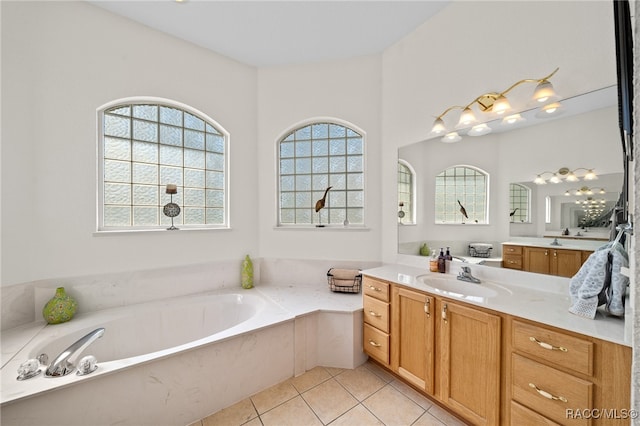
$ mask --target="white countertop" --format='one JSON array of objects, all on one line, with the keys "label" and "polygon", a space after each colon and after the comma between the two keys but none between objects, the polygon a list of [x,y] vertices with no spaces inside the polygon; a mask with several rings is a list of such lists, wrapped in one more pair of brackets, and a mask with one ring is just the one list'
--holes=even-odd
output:
[{"label": "white countertop", "polygon": [[[599,309],[594,320],[577,316],[568,312],[570,301],[568,290],[568,278],[565,287],[558,285],[557,278],[547,284],[543,278],[538,280],[534,288],[529,282],[525,285],[517,283],[483,279],[481,267],[474,266],[473,275],[481,279],[481,284],[466,283],[458,280],[455,274],[445,274],[433,273],[420,267],[397,264],[391,264],[362,271],[364,275],[399,284],[422,291],[455,300],[455,299],[491,310],[504,313],[619,344],[631,347],[631,341],[625,339],[624,319],[607,315]],[[428,280],[452,280],[458,284],[472,286],[483,286],[497,291],[497,295],[490,297],[472,297],[441,292],[428,286],[418,276]]]},{"label": "white countertop", "polygon": [[503,245],[512,245],[529,246],[556,249],[588,250],[594,250],[606,244],[606,241],[583,240],[575,239],[564,239],[560,237],[556,237],[560,245],[554,245],[551,243],[555,240],[551,238],[515,238],[509,241],[503,243]]}]

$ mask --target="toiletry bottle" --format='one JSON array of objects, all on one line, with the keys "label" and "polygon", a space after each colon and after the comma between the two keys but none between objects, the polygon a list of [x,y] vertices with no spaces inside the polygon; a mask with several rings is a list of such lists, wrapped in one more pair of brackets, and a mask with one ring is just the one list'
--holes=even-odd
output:
[{"label": "toiletry bottle", "polygon": [[438,259],[435,250],[431,249],[431,256],[429,264],[430,266],[430,272],[438,272]]},{"label": "toiletry bottle", "polygon": [[446,271],[446,260],[443,248],[440,248],[440,252],[437,260],[438,262],[438,272],[443,273],[447,272]]},{"label": "toiletry bottle", "polygon": [[445,259],[445,264],[446,266],[445,271],[448,273],[450,269],[450,263],[452,260],[452,256],[450,253],[450,247],[448,247],[446,248]]}]

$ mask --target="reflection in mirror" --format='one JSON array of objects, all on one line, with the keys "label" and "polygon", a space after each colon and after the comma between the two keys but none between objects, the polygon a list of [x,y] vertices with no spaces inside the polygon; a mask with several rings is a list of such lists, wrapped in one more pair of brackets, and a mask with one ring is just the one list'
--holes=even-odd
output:
[{"label": "reflection in mirror", "polygon": [[530,216],[529,216],[531,201],[531,190],[524,185],[514,183],[509,184],[509,192],[510,212],[509,214],[511,222],[526,223],[530,223]]},{"label": "reflection in mirror", "polygon": [[401,159],[398,162],[398,174],[397,178],[398,182],[398,223],[405,225],[415,223],[415,215],[414,211],[415,205],[415,172],[409,163]]},{"label": "reflection in mirror", "polygon": [[483,224],[487,223],[487,198],[489,179],[488,174],[478,168],[470,166],[456,166],[444,170],[435,177],[435,220],[436,224],[463,224],[468,223]]}]

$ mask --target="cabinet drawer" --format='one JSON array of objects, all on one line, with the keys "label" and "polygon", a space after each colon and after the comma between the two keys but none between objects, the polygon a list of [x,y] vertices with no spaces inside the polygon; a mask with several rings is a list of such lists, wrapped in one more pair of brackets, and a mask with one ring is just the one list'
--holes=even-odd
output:
[{"label": "cabinet drawer", "polygon": [[590,419],[567,419],[567,409],[578,407],[582,409],[592,409],[593,384],[583,380],[516,354],[512,354],[511,378],[512,396],[514,400],[546,417],[563,424],[589,424]]},{"label": "cabinet drawer", "polygon": [[365,295],[363,303],[364,313],[364,321],[386,333],[389,333],[389,304],[377,299]]},{"label": "cabinet drawer", "polygon": [[513,347],[517,350],[534,356],[540,359],[554,363],[556,365],[590,376],[593,374],[593,344],[592,342],[543,328],[530,325],[513,320]]},{"label": "cabinet drawer", "polygon": [[365,276],[363,283],[364,290],[364,294],[386,302],[390,301],[389,291],[390,285],[388,283]]},{"label": "cabinet drawer", "polygon": [[507,254],[503,255],[503,267],[505,268],[516,269],[521,270],[523,265],[522,256],[520,255],[510,255]]},{"label": "cabinet drawer", "polygon": [[387,365],[389,364],[389,335],[384,333],[377,329],[367,324],[364,324],[363,343],[364,351],[381,362]]},{"label": "cabinet drawer", "polygon": [[521,255],[522,253],[522,246],[516,245],[503,245],[503,255]]},{"label": "cabinet drawer", "polygon": [[510,424],[514,426],[520,426],[524,425],[531,426],[561,426],[560,424],[553,421],[511,400],[510,409],[510,418],[511,416]]}]

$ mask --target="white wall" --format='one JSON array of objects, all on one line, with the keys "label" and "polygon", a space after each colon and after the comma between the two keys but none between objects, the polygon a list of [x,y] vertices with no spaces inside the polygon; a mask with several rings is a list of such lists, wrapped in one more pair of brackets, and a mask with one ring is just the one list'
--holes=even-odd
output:
[{"label": "white wall", "polygon": [[[346,60],[305,65],[265,68],[259,70],[258,121],[259,145],[258,150],[260,193],[260,251],[263,255],[272,257],[350,260],[375,260],[380,258],[381,199],[379,166],[381,141],[380,112],[381,68],[379,55]],[[366,230],[332,230],[328,228],[308,229],[275,229],[277,218],[276,194],[277,190],[277,141],[288,130],[306,120],[319,117],[327,117],[348,121],[365,132],[365,214]]]},{"label": "white wall", "polygon": [[[258,211],[252,203],[257,197],[256,70],[172,37],[167,36],[83,2],[2,2],[2,259],[2,286],[41,279],[199,263],[214,260],[241,258],[248,253],[257,256]],[[112,100],[136,95],[164,97],[188,104],[212,117],[230,132],[231,186],[231,231],[184,231],[173,233],[162,232],[94,237],[96,209],[96,108]]]},{"label": "white wall", "polygon": [[[494,90],[502,90],[508,85],[520,79],[544,76],[556,68],[561,68],[551,81],[564,98],[615,84],[616,80],[612,4],[607,1],[581,2],[544,2],[544,7],[538,2],[473,2],[461,1],[452,3],[408,36],[383,53],[382,158],[393,158],[398,147],[426,139],[434,118],[449,106],[468,102],[479,94]],[[397,220],[397,207],[394,202],[396,166],[394,162],[382,162],[382,196],[384,200],[382,246],[384,261],[396,260]],[[495,174],[492,178],[491,192],[507,191],[507,181]],[[450,150],[452,156],[463,155],[463,144],[439,145],[438,151]],[[553,158],[555,153],[538,150],[531,160]],[[501,163],[510,153],[501,151],[495,160]],[[492,204],[491,210],[504,211],[509,207]],[[502,233],[508,232],[508,222],[499,228]],[[530,140],[525,144],[535,149],[536,142]],[[619,150],[619,139],[610,144]],[[485,162],[486,158],[480,157],[478,161]]]}]

